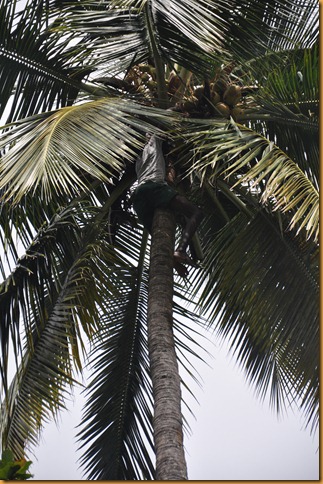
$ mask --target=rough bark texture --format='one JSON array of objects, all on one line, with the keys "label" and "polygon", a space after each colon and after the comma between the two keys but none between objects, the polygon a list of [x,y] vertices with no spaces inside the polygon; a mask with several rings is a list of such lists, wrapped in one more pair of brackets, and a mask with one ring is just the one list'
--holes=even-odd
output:
[{"label": "rough bark texture", "polygon": [[175,225],[174,218],[171,212],[164,210],[156,210],[153,226],[150,265],[150,273],[148,307],[148,340],[154,399],[154,436],[156,455],[156,480],[187,480],[187,472],[183,444],[183,430],[181,408],[181,397],[180,380],[174,343],[172,306],[173,302],[173,260]]}]

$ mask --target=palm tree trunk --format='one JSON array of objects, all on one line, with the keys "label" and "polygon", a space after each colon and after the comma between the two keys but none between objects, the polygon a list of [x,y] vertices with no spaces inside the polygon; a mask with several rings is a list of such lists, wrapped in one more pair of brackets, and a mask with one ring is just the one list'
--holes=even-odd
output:
[{"label": "palm tree trunk", "polygon": [[181,397],[180,380],[174,342],[172,309],[173,305],[173,258],[175,231],[175,223],[173,214],[167,210],[158,209],[154,215],[150,261],[149,293],[148,302],[148,342],[150,358],[150,363],[154,400],[154,420],[153,425],[156,456],[156,480],[187,480],[187,471],[183,445],[183,430],[181,408]]}]

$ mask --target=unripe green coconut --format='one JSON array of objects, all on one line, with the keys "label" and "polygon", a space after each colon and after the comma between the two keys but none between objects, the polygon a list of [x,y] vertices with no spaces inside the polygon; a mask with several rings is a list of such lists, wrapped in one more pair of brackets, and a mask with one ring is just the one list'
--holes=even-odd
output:
[{"label": "unripe green coconut", "polygon": [[151,66],[147,64],[139,64],[138,67],[139,68],[141,72],[149,73],[151,68]]},{"label": "unripe green coconut", "polygon": [[150,77],[148,73],[146,72],[145,72],[141,75],[141,79],[144,83],[145,82],[149,81]]},{"label": "unripe green coconut", "polygon": [[147,85],[147,87],[151,90],[156,90],[157,86],[157,82],[152,80],[148,81],[146,85]]}]

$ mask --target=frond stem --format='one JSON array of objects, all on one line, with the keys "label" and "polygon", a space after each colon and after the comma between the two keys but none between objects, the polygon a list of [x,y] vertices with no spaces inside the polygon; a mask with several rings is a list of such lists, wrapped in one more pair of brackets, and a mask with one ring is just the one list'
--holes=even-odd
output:
[{"label": "frond stem", "polygon": [[148,31],[151,49],[155,64],[156,71],[157,89],[158,95],[159,107],[167,109],[168,105],[168,100],[164,68],[164,64],[158,49],[153,28],[153,22],[152,15],[150,9],[148,1],[144,8],[145,15]]}]

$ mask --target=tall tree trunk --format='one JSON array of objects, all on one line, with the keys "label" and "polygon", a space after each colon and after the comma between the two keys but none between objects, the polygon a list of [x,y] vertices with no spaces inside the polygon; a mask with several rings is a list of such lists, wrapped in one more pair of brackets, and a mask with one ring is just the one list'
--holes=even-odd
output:
[{"label": "tall tree trunk", "polygon": [[173,334],[173,257],[175,233],[175,223],[173,214],[167,210],[158,210],[155,213],[153,225],[150,261],[149,293],[148,302],[148,341],[154,400],[154,420],[153,424],[156,455],[156,480],[187,480],[187,471],[183,445],[183,430],[181,408],[181,394],[180,381]]}]

